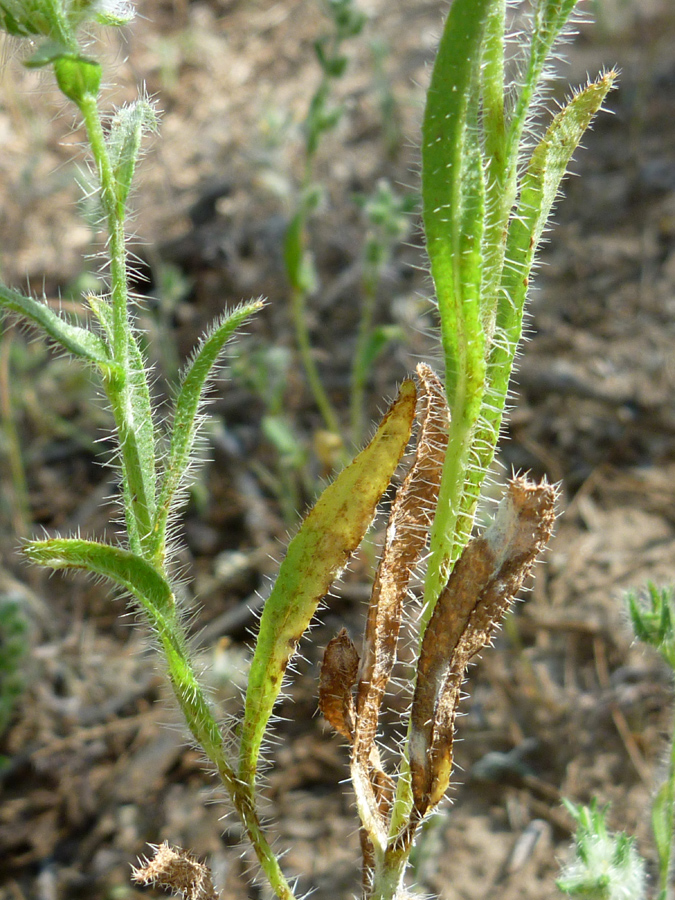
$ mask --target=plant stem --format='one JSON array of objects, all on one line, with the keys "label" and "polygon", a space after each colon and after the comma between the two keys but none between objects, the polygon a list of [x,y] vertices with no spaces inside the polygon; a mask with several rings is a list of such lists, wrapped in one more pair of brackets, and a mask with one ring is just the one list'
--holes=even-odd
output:
[{"label": "plant stem", "polygon": [[420,628],[421,638],[433,612],[435,602],[448,579],[451,567],[470,533],[475,502],[468,509],[463,501],[465,487],[477,417],[466,409],[459,408],[453,412],[436,513],[430,535],[430,556],[425,584],[424,605]]},{"label": "plant stem", "polygon": [[13,498],[12,509],[14,532],[21,537],[27,536],[30,520],[30,513],[27,484],[20,443],[17,431],[12,400],[11,380],[9,373],[10,356],[12,344],[13,328],[6,328],[0,335],[0,420],[6,439]]},{"label": "plant stem", "polygon": [[118,204],[115,189],[115,178],[105,140],[97,98],[91,94],[85,94],[78,105],[84,120],[90,146],[95,162],[101,187],[101,202],[105,213],[109,241],[108,250],[110,262],[110,273],[112,308],[113,312],[112,347],[114,357],[126,371],[128,359],[128,336],[130,327],[128,311],[128,287],[126,251],[124,206]]},{"label": "plant stem", "polygon": [[245,828],[261,867],[279,900],[294,900],[294,894],[283,873],[262,828],[256,809],[254,795],[248,785],[238,779],[226,756],[222,735],[195,674],[186,649],[185,635],[176,615],[174,606],[173,614],[162,616],[156,613],[153,617],[153,623],[158,630],[168,664],[170,678],[174,692],[192,735],[215,767]]},{"label": "plant stem", "polygon": [[363,279],[363,299],[352,368],[350,408],[350,420],[351,440],[354,447],[359,448],[363,439],[363,434],[365,411],[365,391],[369,368],[366,356],[374,319],[378,278],[374,265]]},{"label": "plant stem", "polygon": [[[336,435],[340,434],[339,422],[323,385],[313,356],[310,336],[307,324],[306,294],[300,287],[292,287],[291,292],[291,310],[298,348],[311,393],[327,428]],[[302,225],[303,231],[305,227],[304,221]]]},{"label": "plant stem", "polygon": [[667,900],[669,893],[670,878],[672,866],[672,847],[675,830],[675,716],[674,714],[671,729],[670,749],[667,778],[666,782],[665,801],[667,809],[667,839],[664,843],[667,847],[666,852],[659,855],[659,889],[658,900]]},{"label": "plant stem", "polygon": [[383,860],[376,862],[371,890],[369,894],[368,900],[396,900],[403,885],[403,878],[412,846],[410,843],[406,848],[396,848],[390,847],[385,854]]},{"label": "plant stem", "polygon": [[[78,103],[85,125],[101,188],[101,201],[107,225],[112,315],[111,352],[120,369],[104,380],[104,388],[110,402],[119,437],[126,494],[125,513],[131,549],[142,554],[151,537],[155,500],[149,489],[149,483],[154,477],[154,458],[152,453],[143,454],[141,428],[151,426],[151,422],[138,423],[132,396],[134,377],[141,385],[141,389],[147,394],[147,379],[132,331],[128,307],[128,285],[124,203],[118,202],[115,177],[106,144],[97,97],[86,92]],[[141,371],[132,372],[132,365]]]},{"label": "plant stem", "polygon": [[[156,501],[147,488],[154,480],[154,448],[143,446],[143,437],[139,432],[138,416],[144,411],[134,403],[141,394],[144,401],[148,396],[147,377],[130,322],[125,231],[125,207],[118,197],[116,180],[105,139],[97,98],[92,94],[85,94],[78,102],[85,124],[101,187],[101,201],[107,224],[112,310],[110,338],[112,354],[120,369],[103,382],[112,407],[119,437],[127,498],[125,504],[128,532],[132,550],[142,556],[152,556],[152,529]],[[157,610],[150,615],[162,643],[174,692],[192,735],[215,767],[242,821],[264,873],[279,900],[294,900],[294,895],[280,868],[279,863],[263,831],[257,814],[253,792],[249,786],[238,779],[226,757],[223,738],[190,661],[183,629],[177,617],[174,598],[170,613],[164,614]],[[167,578],[161,565],[157,570],[165,580]]]}]

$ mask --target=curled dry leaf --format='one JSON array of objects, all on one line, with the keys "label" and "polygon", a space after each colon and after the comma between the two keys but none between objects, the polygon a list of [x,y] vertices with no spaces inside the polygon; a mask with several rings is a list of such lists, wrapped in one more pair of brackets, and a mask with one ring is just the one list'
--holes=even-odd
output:
[{"label": "curled dry leaf", "polygon": [[417,368],[422,406],[420,427],[415,458],[408,474],[398,491],[390,513],[382,555],[373,586],[365,634],[358,689],[355,755],[362,760],[367,758],[374,743],[380,707],[396,657],[396,647],[400,628],[403,604],[408,590],[411,575],[424,549],[435,510],[447,440],[449,414],[442,384],[428,365],[420,364]]},{"label": "curled dry leaf", "polygon": [[490,642],[498,625],[531,568],[532,564],[551,536],[555,519],[556,487],[544,482],[538,485],[520,477],[510,481],[495,518],[484,534],[470,541],[440,596],[424,636],[418,666],[417,680],[411,715],[410,764],[414,803],[412,829],[444,796],[450,781],[454,727],[462,682],[471,659]]},{"label": "curled dry leaf", "polygon": [[359,660],[358,651],[344,627],[326,646],[321,668],[319,690],[319,708],[330,725],[339,733],[351,741],[354,731],[355,710],[352,691],[357,679]]},{"label": "curled dry leaf", "polygon": [[180,848],[173,848],[166,842],[159,846],[153,846],[154,857],[144,865],[132,871],[132,880],[141,885],[156,885],[179,894],[187,900],[219,900],[213,885],[211,872],[208,866],[199,862],[193,854]]}]

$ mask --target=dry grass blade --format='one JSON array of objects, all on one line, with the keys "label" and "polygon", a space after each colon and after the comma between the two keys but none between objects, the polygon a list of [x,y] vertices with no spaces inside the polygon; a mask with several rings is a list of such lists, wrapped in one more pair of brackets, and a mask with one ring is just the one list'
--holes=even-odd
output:
[{"label": "dry grass blade", "polygon": [[136,883],[144,885],[156,885],[179,894],[187,900],[218,900],[218,895],[213,887],[211,871],[205,864],[199,862],[193,854],[180,848],[173,848],[165,841],[162,845],[153,847],[155,854],[153,858],[143,866],[133,870],[132,878]]},{"label": "dry grass blade", "polygon": [[354,735],[355,713],[353,688],[356,683],[359,663],[359,656],[355,646],[344,627],[326,646],[321,668],[319,690],[319,707],[322,713],[333,729],[351,741]]},{"label": "dry grass blade", "polygon": [[414,806],[412,827],[442,799],[449,785],[451,771],[454,727],[462,683],[470,660],[490,642],[499,623],[530,570],[535,558],[550,538],[555,518],[556,488],[546,483],[536,485],[521,477],[511,481],[494,520],[482,536],[472,539],[463,553],[438,601],[423,640],[418,666],[417,681],[411,716],[410,761]]}]

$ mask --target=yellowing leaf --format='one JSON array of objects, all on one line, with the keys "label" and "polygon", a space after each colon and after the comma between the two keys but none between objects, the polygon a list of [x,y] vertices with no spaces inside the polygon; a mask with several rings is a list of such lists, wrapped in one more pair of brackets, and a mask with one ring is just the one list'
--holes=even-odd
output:
[{"label": "yellowing leaf", "polygon": [[388,485],[409,440],[416,407],[416,389],[413,381],[405,381],[396,400],[383,420],[371,442],[323,493],[290,544],[272,592],[264,608],[248,684],[240,750],[240,778],[249,785],[254,781],[258,757],[266,726],[279,693],[287,666],[321,599],[362,539],[373,518],[377,504]]}]

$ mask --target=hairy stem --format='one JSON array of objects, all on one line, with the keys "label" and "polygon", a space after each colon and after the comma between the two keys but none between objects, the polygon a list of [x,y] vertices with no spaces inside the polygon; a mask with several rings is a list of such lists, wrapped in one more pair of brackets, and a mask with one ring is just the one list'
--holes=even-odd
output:
[{"label": "hairy stem", "polygon": [[324,388],[313,356],[309,329],[307,323],[306,293],[300,286],[291,288],[291,309],[298,349],[309,387],[318,409],[328,430],[337,435],[340,434],[339,422],[329,398]]},{"label": "hairy stem", "polygon": [[84,121],[101,188],[101,202],[105,216],[108,235],[112,320],[110,339],[112,356],[120,366],[103,381],[118,431],[125,487],[125,513],[131,548],[142,554],[151,537],[155,503],[151,488],[154,477],[154,452],[144,452],[141,446],[142,430],[152,428],[151,411],[147,410],[149,421],[139,422],[137,406],[133,403],[134,379],[144,394],[148,394],[147,378],[131,327],[128,305],[128,282],[124,203],[117,200],[116,181],[105,139],[97,97],[87,92],[77,102]]},{"label": "hairy stem", "polygon": [[130,327],[128,311],[128,283],[124,209],[118,205],[115,188],[115,179],[110,158],[106,144],[97,98],[91,94],[84,94],[78,105],[83,117],[92,154],[94,158],[101,188],[101,201],[106,218],[106,223],[109,241],[108,250],[110,265],[110,275],[113,316],[112,347],[114,357],[126,371],[128,358],[128,336]]},{"label": "hairy stem", "polygon": [[664,843],[665,852],[659,855],[659,889],[658,900],[667,900],[669,893],[669,888],[671,880],[673,835],[675,831],[675,715],[672,722],[667,776],[665,790],[665,800],[667,827],[667,839]]},{"label": "hairy stem", "polygon": [[294,896],[263,830],[257,812],[253,793],[249,786],[237,778],[235,771],[228,760],[221,732],[195,674],[186,647],[185,635],[175,613],[165,616],[153,616],[153,623],[158,631],[168,665],[169,675],[174,692],[191,733],[214,766],[245,828],[261,867],[279,900],[294,900]]}]

